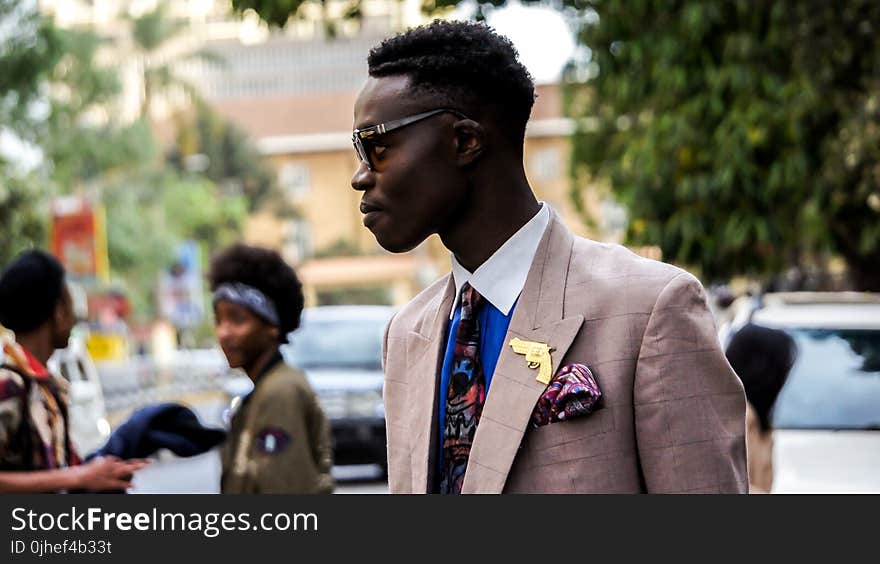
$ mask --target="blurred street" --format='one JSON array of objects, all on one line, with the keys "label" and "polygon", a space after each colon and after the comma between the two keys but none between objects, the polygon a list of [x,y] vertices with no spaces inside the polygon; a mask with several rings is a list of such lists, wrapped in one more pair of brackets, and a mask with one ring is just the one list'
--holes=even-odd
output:
[{"label": "blurred street", "polygon": [[[143,363],[128,362],[101,369],[104,394],[109,392],[108,403],[114,406],[114,395],[117,395],[115,405],[127,405],[109,414],[111,420],[118,424],[143,401],[154,398],[163,401],[179,401],[190,406],[205,426],[222,426],[222,412],[226,405],[219,387],[213,391],[204,389],[184,391],[173,383],[189,379],[191,384],[195,377],[192,366],[187,370],[172,370],[173,377],[166,384],[147,388],[136,392],[131,390],[114,394],[113,380],[117,383],[123,374],[144,374]],[[221,474],[219,451],[215,449],[202,455],[188,458],[178,457],[168,451],[160,451],[154,462],[135,477],[132,494],[161,493],[195,493],[218,494]],[[334,466],[333,475],[337,482],[336,494],[388,494],[387,484],[378,465]],[[210,351],[191,351],[189,353],[210,358]],[[203,376],[202,380],[220,382],[223,378]],[[118,399],[121,393],[127,400]],[[209,372],[205,366],[202,372]],[[177,399],[172,396],[181,394]]]},{"label": "blurred street", "polygon": [[[210,494],[219,493],[220,463],[218,452],[215,450],[202,455],[190,458],[179,458],[167,453],[149,467],[139,473],[134,480],[135,487],[129,492],[135,494],[158,493],[201,493]],[[335,466],[332,473],[337,481],[336,494],[388,494],[387,483],[379,476],[380,470],[378,466],[364,465],[362,466]]]}]

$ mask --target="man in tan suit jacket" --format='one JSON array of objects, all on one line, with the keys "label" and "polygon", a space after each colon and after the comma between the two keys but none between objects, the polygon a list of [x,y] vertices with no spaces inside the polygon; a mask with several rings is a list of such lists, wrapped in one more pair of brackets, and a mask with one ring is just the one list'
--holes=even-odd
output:
[{"label": "man in tan suit jacket", "polygon": [[[362,161],[351,184],[364,193],[361,205],[365,223],[383,247],[395,253],[411,249],[436,232],[452,254],[453,272],[425,290],[395,316],[386,333],[384,353],[389,485],[391,493],[428,493],[438,491],[438,456],[442,456],[441,374],[462,279],[467,279],[509,322],[470,446],[460,493],[746,493],[748,485],[744,436],[745,404],[742,386],[721,352],[702,286],[693,276],[675,267],[636,256],[624,248],[574,237],[548,205],[536,201],[522,167],[522,136],[534,96],[532,83],[508,41],[480,24],[437,22],[383,42],[369,54],[370,77],[355,106],[355,146]],[[535,428],[531,417],[547,385],[536,380],[536,372],[508,344],[514,338],[550,345],[553,371],[575,362],[589,367],[602,392],[600,408],[579,417]],[[510,245],[519,251],[523,263],[510,262]],[[502,302],[513,286],[514,306]]]}]

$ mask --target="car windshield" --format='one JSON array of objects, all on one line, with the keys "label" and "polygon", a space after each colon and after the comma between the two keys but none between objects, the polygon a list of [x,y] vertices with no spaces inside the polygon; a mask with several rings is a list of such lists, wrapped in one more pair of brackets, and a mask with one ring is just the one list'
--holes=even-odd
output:
[{"label": "car windshield", "polygon": [[826,429],[880,429],[880,330],[831,330],[798,329],[786,331],[797,341],[798,357],[774,407],[773,423],[776,428]]},{"label": "car windshield", "polygon": [[359,319],[343,320],[304,320],[302,327],[292,333],[286,356],[288,363],[304,369],[325,368],[352,368],[370,370],[381,370],[381,349],[384,332],[387,321],[379,319]]}]

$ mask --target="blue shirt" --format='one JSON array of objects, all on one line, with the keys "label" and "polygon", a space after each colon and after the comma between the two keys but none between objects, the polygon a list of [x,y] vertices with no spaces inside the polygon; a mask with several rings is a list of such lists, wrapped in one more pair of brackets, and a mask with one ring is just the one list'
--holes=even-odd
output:
[{"label": "blue shirt", "polygon": [[[515,302],[506,316],[487,300],[479,313],[480,339],[479,355],[485,377],[487,398],[490,384],[504,343],[504,339],[516,306]],[[446,346],[442,368],[440,374],[440,384],[438,396],[439,407],[438,432],[439,439],[438,443],[437,470],[437,476],[441,474],[443,459],[443,437],[446,407],[447,392],[450,378],[455,346],[455,337],[461,317],[461,307],[458,306],[449,325]]]}]

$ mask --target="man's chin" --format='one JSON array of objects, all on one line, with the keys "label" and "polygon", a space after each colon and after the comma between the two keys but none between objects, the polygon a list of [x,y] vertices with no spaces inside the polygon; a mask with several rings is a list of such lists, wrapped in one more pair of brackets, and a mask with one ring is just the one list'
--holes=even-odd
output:
[{"label": "man's chin", "polygon": [[424,239],[418,240],[403,240],[392,237],[384,237],[378,233],[373,232],[378,244],[387,251],[393,253],[402,253],[407,252],[417,247]]}]

